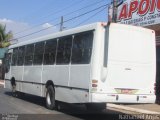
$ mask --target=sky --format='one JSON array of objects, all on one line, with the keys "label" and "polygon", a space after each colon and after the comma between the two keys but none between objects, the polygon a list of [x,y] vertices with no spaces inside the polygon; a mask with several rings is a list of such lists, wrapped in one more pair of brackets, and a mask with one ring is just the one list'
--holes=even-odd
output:
[{"label": "sky", "polygon": [[[61,16],[65,17],[64,18],[64,21],[66,21],[77,16],[79,16],[87,12],[89,12],[88,14],[82,16],[72,20],[64,23],[64,25],[65,29],[69,29],[72,28],[86,24],[102,21],[106,22],[108,19],[108,8],[104,6],[102,6],[111,2],[111,0],[0,0],[0,24],[5,24],[7,28],[7,31],[12,31],[14,36],[14,39],[19,42],[42,36],[48,34],[56,32],[60,31],[59,30],[59,25]],[[42,32],[37,32],[40,31]],[[28,35],[31,34],[33,35]]]}]

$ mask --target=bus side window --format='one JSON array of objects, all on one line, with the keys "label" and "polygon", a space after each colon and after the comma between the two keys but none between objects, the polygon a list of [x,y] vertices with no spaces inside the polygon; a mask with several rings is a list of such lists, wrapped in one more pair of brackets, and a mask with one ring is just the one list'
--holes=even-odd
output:
[{"label": "bus side window", "polygon": [[35,46],[34,59],[33,65],[42,65],[43,58],[44,48],[44,42],[38,42],[40,43],[36,43]]},{"label": "bus side window", "polygon": [[18,52],[18,48],[14,48],[13,50],[12,59],[12,66],[16,66],[17,64]]},{"label": "bus side window", "polygon": [[72,36],[68,36],[66,37],[60,38],[58,42],[58,47],[57,54],[56,63],[59,64],[69,64],[70,62],[71,51],[72,43]]},{"label": "bus side window", "polygon": [[24,63],[24,58],[25,50],[25,46],[21,46],[23,47],[19,47],[18,56],[17,64],[18,66],[22,66]]},{"label": "bus side window", "polygon": [[72,51],[72,58],[71,63],[74,64],[89,64],[90,62],[92,49],[93,37],[93,31],[88,32],[82,33],[81,33],[74,36]]},{"label": "bus side window", "polygon": [[11,62],[11,53],[7,53],[6,55],[5,53],[5,72],[8,73],[10,68]]},{"label": "bus side window", "polygon": [[51,40],[46,41],[45,49],[44,58],[43,64],[46,65],[53,65],[55,62],[56,51],[57,45],[57,40],[55,39]]},{"label": "bus side window", "polygon": [[27,45],[25,49],[25,65],[32,65],[33,61],[34,45],[35,44],[29,44],[31,45]]}]

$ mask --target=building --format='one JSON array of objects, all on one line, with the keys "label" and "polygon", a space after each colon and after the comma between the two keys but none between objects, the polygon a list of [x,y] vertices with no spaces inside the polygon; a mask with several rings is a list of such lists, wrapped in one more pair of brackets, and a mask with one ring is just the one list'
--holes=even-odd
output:
[{"label": "building", "polygon": [[5,54],[8,49],[9,48],[0,48],[0,79],[4,79],[5,69],[4,60]]},{"label": "building", "polygon": [[[113,0],[114,4],[116,2],[114,5],[118,5],[115,7],[111,7],[113,8],[117,9],[116,10],[116,20],[115,20],[117,23],[128,24],[132,25],[145,27],[148,28],[155,30],[156,36],[156,45],[157,63],[157,67],[156,84],[156,88],[157,102],[160,103],[160,0],[118,0]],[[111,14],[115,17],[114,15],[115,13],[110,13],[111,16]],[[111,10],[114,11],[115,11],[115,10]]]}]

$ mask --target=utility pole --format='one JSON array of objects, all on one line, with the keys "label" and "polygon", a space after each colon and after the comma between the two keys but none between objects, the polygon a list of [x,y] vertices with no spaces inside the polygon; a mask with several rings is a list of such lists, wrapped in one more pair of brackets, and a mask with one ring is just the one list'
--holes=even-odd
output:
[{"label": "utility pole", "polygon": [[113,9],[112,22],[115,22],[116,24],[117,14],[117,4],[118,0],[112,0],[113,5]]},{"label": "utility pole", "polygon": [[63,16],[61,16],[60,29],[60,31],[63,31],[64,26],[63,28],[64,19],[63,21]]}]

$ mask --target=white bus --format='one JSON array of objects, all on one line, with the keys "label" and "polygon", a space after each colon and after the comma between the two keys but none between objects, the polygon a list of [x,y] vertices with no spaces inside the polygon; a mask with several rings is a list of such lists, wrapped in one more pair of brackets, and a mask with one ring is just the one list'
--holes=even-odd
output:
[{"label": "white bus", "polygon": [[34,39],[18,43],[10,46],[6,58],[5,88],[15,89],[17,91],[24,93],[32,94],[37,96],[46,97],[46,106],[50,109],[54,109],[56,105],[56,101],[60,101],[70,103],[85,103],[86,105],[98,103],[155,103],[155,85],[156,67],[155,34],[153,30],[132,26],[113,23],[95,23],[93,24],[87,25],[80,27],[71,29]]}]

